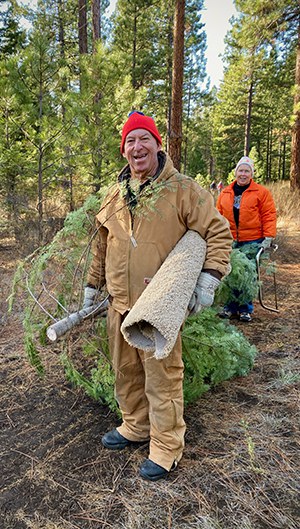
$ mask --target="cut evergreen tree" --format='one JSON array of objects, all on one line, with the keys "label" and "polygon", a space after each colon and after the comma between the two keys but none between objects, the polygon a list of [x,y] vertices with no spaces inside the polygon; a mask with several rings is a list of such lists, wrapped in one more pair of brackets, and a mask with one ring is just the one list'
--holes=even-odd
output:
[{"label": "cut evergreen tree", "polygon": [[[23,319],[25,335],[25,348],[30,362],[42,376],[45,370],[41,353],[49,350],[45,331],[50,324],[81,308],[84,281],[89,262],[89,251],[93,235],[94,216],[99,207],[99,197],[91,196],[80,209],[68,215],[63,229],[59,231],[50,244],[40,249],[20,263],[15,275],[12,294],[10,300],[10,311],[19,288],[25,291],[26,300]],[[216,314],[216,309],[205,309],[199,314],[186,320],[182,334],[183,344],[183,357],[185,365],[184,393],[186,403],[191,402],[213,386],[232,377],[246,375],[253,365],[256,350],[239,330],[227,322],[220,321]],[[80,387],[91,397],[108,405],[112,410],[117,411],[117,404],[114,398],[114,376],[108,350],[105,319],[86,320],[80,327],[76,327],[55,345],[55,349],[60,348],[62,362],[67,380]],[[228,291],[232,281],[240,281],[236,287],[249,285],[253,272],[252,262],[239,250],[233,250],[231,263],[232,271],[223,283],[218,295],[218,301]]]},{"label": "cut evergreen tree", "polygon": [[226,304],[232,301],[237,302],[242,305],[250,300],[257,298],[258,290],[258,283],[256,270],[255,257],[258,250],[258,245],[254,243],[255,244],[248,244],[238,249],[233,249],[231,253],[231,273],[222,280],[216,294],[216,300],[220,303]]},{"label": "cut evergreen tree", "polygon": [[210,308],[202,311],[194,317],[187,319],[182,335],[183,345],[183,358],[185,367],[184,386],[184,394],[186,403],[192,402],[213,386],[225,380],[238,376],[244,376],[248,374],[253,365],[256,353],[256,347],[251,345],[243,334],[235,327],[228,322],[219,319],[215,309]]}]

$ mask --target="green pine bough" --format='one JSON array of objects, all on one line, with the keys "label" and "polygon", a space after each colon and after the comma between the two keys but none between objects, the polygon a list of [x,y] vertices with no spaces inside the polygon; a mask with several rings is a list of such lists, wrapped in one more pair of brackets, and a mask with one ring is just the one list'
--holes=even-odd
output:
[{"label": "green pine bough", "polygon": [[[221,382],[237,376],[246,376],[252,368],[257,351],[254,345],[251,345],[243,334],[227,321],[220,321],[214,308],[204,310],[197,315],[187,319],[182,333],[183,360],[185,365],[184,386],[184,397],[186,405],[191,403],[204,393]],[[114,411],[118,411],[116,402],[114,398],[114,375],[108,356],[105,320],[101,319],[97,324],[100,339],[96,338],[93,343],[83,347],[83,354],[89,356],[94,354],[94,366],[90,371],[90,376],[85,376],[76,368],[71,360],[65,353],[62,357],[62,362],[64,366],[67,379],[77,387],[82,387],[89,396],[108,405]],[[106,350],[105,355],[97,353],[104,348]]]},{"label": "green pine bough", "polygon": [[202,394],[221,382],[237,376],[244,376],[248,374],[253,365],[256,354],[256,347],[250,343],[241,332],[227,321],[219,319],[215,308],[207,308],[195,316],[187,319],[182,334],[183,358],[185,367],[184,386],[184,395],[186,404],[192,402]]},{"label": "green pine bough", "polygon": [[216,294],[216,300],[220,303],[226,304],[232,301],[237,302],[241,305],[257,298],[258,292],[258,283],[256,269],[255,258],[258,248],[257,244],[253,243],[253,244],[246,245],[238,249],[233,249],[231,253],[231,272],[221,283]]},{"label": "green pine bough", "polygon": [[[17,295],[21,292],[20,298],[25,305],[23,315],[25,349],[30,363],[43,376],[45,367],[41,357],[51,348],[46,336],[46,329],[53,322],[52,318],[60,319],[65,316],[64,307],[73,312],[81,308],[84,281],[89,263],[89,253],[93,230],[95,214],[99,208],[100,197],[92,196],[80,208],[67,216],[63,229],[58,232],[50,244],[39,249],[20,263],[15,274],[9,305],[11,311]],[[186,404],[193,402],[202,394],[217,384],[236,376],[245,376],[252,368],[257,350],[236,327],[227,322],[221,321],[217,316],[217,305],[226,302],[240,290],[254,300],[258,288],[253,261],[239,250],[233,250],[231,256],[232,271],[221,283],[216,296],[216,307],[204,310],[197,315],[187,319],[182,332],[183,358],[185,366],[184,393]],[[78,330],[74,330],[55,346],[60,348],[60,358],[67,380],[76,386],[82,388],[88,396],[109,406],[114,412],[119,413],[114,394],[114,376],[109,355],[106,332],[106,322],[102,317],[86,323]]]}]

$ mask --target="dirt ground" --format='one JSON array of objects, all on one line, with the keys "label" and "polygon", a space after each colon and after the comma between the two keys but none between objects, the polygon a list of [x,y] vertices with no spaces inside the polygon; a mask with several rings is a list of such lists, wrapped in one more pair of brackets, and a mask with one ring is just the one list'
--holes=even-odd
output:
[{"label": "dirt ground", "polygon": [[256,303],[254,321],[250,324],[235,323],[259,349],[254,368],[248,376],[225,382],[206,394],[186,410],[187,433],[185,454],[178,468],[166,480],[150,484],[138,477],[138,469],[147,452],[147,446],[114,453],[103,448],[100,439],[105,432],[118,424],[117,418],[106,408],[92,401],[80,390],[72,388],[66,381],[57,357],[50,348],[45,348],[46,375],[42,380],[29,365],[24,353],[21,310],[8,317],[6,307],[17,251],[9,239],[0,240],[0,357],[1,375],[0,396],[1,421],[0,529],[7,529],[219,529],[300,529],[300,438],[299,431],[300,341],[300,285],[299,266],[300,246],[299,231],[291,229],[278,234],[279,248],[276,255],[279,314],[265,310]]}]

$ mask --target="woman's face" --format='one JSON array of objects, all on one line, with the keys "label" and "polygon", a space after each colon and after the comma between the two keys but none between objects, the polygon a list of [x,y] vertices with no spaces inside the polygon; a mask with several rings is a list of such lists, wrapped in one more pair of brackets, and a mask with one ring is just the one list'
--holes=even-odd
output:
[{"label": "woman's face", "polygon": [[243,186],[247,185],[250,183],[252,176],[252,172],[250,168],[247,164],[241,164],[236,171],[236,178],[238,185]]}]

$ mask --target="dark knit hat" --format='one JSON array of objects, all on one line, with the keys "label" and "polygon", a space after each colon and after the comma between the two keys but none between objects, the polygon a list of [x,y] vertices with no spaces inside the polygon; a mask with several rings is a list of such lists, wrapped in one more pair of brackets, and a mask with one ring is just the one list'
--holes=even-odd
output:
[{"label": "dark knit hat", "polygon": [[136,129],[144,129],[150,132],[159,143],[162,144],[162,140],[155,123],[153,117],[147,116],[140,112],[134,110],[129,116],[122,129],[122,135],[120,149],[122,154],[124,151],[124,145],[126,137],[130,132]]}]

